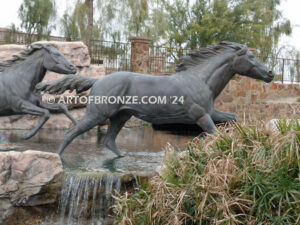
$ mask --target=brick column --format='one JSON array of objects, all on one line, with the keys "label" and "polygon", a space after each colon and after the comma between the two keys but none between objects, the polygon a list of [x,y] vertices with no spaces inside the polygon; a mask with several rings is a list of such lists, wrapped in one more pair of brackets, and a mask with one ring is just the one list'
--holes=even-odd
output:
[{"label": "brick column", "polygon": [[151,38],[139,37],[130,37],[129,40],[131,43],[131,70],[132,72],[143,73],[149,73],[149,46],[152,40]]}]

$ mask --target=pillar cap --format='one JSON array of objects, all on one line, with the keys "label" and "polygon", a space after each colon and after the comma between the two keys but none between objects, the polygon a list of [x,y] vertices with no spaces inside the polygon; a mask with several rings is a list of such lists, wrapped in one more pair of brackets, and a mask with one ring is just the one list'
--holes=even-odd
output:
[{"label": "pillar cap", "polygon": [[248,47],[249,50],[254,54],[258,53],[257,52],[257,49],[256,48]]},{"label": "pillar cap", "polygon": [[129,41],[135,43],[141,43],[150,44],[152,42],[152,38],[142,37],[131,36],[130,38],[129,36]]}]

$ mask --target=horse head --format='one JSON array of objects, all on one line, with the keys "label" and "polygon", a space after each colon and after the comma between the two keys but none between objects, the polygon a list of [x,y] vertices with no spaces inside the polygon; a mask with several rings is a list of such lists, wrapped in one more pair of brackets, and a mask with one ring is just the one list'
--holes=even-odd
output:
[{"label": "horse head", "polygon": [[254,56],[254,54],[245,46],[241,45],[239,45],[243,47],[239,50],[233,60],[233,68],[234,72],[241,75],[250,77],[256,79],[262,80],[268,83],[272,81],[274,77],[274,76],[273,72],[266,67],[261,61]]},{"label": "horse head", "polygon": [[45,44],[41,44],[37,43],[39,44],[35,44],[34,48],[40,48],[43,52],[44,50],[43,59],[43,65],[45,69],[54,72],[61,74],[75,74],[77,70],[75,65],[74,65],[67,60],[62,53],[57,50],[56,48],[51,45]]}]

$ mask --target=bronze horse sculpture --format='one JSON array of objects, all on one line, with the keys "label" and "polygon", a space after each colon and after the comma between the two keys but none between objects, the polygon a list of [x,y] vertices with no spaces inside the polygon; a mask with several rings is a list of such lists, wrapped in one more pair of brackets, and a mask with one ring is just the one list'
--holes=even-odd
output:
[{"label": "bronze horse sculpture", "polygon": [[[18,55],[14,55],[11,59],[4,62],[0,62],[0,117],[7,116],[27,114],[42,116],[42,119],[36,127],[30,131],[23,134],[23,139],[28,139],[35,135],[38,131],[50,117],[50,112],[62,112],[75,124],[77,123],[68,111],[66,105],[56,104],[50,104],[42,101],[42,95],[35,88],[36,84],[42,81],[48,69],[49,70],[57,73],[68,74],[75,74],[77,70],[75,66],[68,61],[55,47],[45,44],[36,43],[29,46]],[[7,142],[7,140],[0,132],[0,141]]]},{"label": "bronze horse sculpture", "polygon": [[[59,148],[58,153],[61,154],[67,146],[74,138],[106,120],[110,118],[110,125],[106,134],[101,141],[104,146],[112,151],[119,156],[123,156],[123,152],[119,150],[115,142],[116,137],[123,126],[128,119],[133,116],[154,124],[172,124],[176,123],[189,124],[196,124],[208,133],[213,133],[216,129],[214,122],[220,122],[235,121],[238,119],[237,114],[219,111],[214,108],[214,101],[234,75],[238,74],[269,82],[273,80],[274,74],[250,52],[245,45],[229,42],[222,42],[216,45],[204,48],[191,52],[183,59],[183,63],[177,66],[176,73],[170,76],[159,76],[147,75],[129,72],[117,72],[100,79],[95,79],[76,75],[66,76],[56,81],[38,84],[36,88],[41,91],[45,91],[54,94],[58,94],[62,93],[66,90],[77,90],[77,92],[82,92],[91,88],[89,97],[106,96],[136,96],[140,99],[144,96],[167,96],[168,101],[164,104],[131,104],[118,102],[113,104],[106,103],[98,104],[92,101],[87,105],[85,116],[78,123],[78,124],[67,132]],[[173,104],[172,96],[178,99],[183,97],[184,100],[177,104]]]}]

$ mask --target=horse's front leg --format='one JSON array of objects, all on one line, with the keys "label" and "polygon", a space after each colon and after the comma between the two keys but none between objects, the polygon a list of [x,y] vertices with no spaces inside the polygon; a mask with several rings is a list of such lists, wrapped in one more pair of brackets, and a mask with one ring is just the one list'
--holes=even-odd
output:
[{"label": "horse's front leg", "polygon": [[194,104],[189,110],[189,115],[194,121],[195,119],[196,124],[200,127],[206,132],[210,134],[214,133],[217,129],[210,115],[200,106],[196,104]]},{"label": "horse's front leg", "polygon": [[28,132],[25,132],[23,135],[23,139],[28,139],[35,135],[38,131],[46,122],[50,117],[50,112],[46,109],[41,108],[35,105],[30,102],[26,101],[22,101],[17,111],[22,113],[40,116],[42,116],[42,118],[39,124],[34,128]]},{"label": "horse's front leg", "polygon": [[72,122],[75,126],[77,123],[77,122],[70,113],[68,109],[65,105],[61,104],[52,103],[48,103],[41,101],[40,104],[41,107],[47,109],[51,112],[56,113],[62,113],[66,115]]},{"label": "horse's front leg", "polygon": [[233,121],[235,122],[239,120],[239,116],[238,118],[237,114],[233,113],[218,111],[219,110],[214,110],[211,116],[213,121],[216,122],[229,122]]}]

